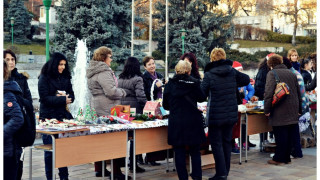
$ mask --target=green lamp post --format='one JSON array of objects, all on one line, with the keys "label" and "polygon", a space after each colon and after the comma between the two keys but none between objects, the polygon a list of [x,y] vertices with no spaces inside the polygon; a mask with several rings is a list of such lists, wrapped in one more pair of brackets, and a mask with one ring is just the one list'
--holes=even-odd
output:
[{"label": "green lamp post", "polygon": [[187,31],[184,29],[183,29],[179,31],[181,33],[182,43],[182,54],[184,54],[184,44],[185,36]]},{"label": "green lamp post", "polygon": [[10,19],[11,25],[12,29],[11,27],[12,35],[12,45],[13,47],[14,38],[13,40],[13,36],[14,32],[13,34],[14,30],[13,32],[14,28],[13,30],[14,23],[14,19],[15,21],[14,17],[11,17]]},{"label": "green lamp post", "polygon": [[49,59],[49,11],[52,1],[53,0],[43,0],[43,3],[45,7],[46,11],[46,61],[50,60]]}]

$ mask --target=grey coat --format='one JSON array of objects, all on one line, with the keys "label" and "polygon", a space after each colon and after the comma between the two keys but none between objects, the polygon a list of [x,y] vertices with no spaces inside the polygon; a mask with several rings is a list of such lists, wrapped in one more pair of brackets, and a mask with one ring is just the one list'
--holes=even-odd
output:
[{"label": "grey coat", "polygon": [[285,82],[289,86],[290,94],[272,108],[272,102],[273,96],[276,86],[276,80],[273,72],[271,71],[268,72],[266,82],[264,100],[264,110],[265,114],[270,113],[269,120],[269,124],[272,126],[281,126],[294,124],[298,124],[299,113],[302,114],[301,98],[300,91],[296,75],[294,74],[282,64],[275,66],[273,70],[276,72],[281,82]]},{"label": "grey coat", "polygon": [[143,82],[143,78],[141,76],[137,76],[137,75],[132,78],[128,79],[119,79],[119,88],[121,88],[125,90],[127,94],[126,96],[121,99],[121,104],[124,105],[130,105],[131,108],[136,108],[136,113],[142,114],[144,106],[147,100],[146,97],[144,90]]},{"label": "grey coat", "polygon": [[116,82],[114,78],[114,74],[110,67],[104,62],[91,60],[87,69],[86,74],[88,81],[88,87],[92,95],[91,101],[91,105],[96,111],[98,116],[109,115],[112,107],[120,104],[120,99],[126,96],[126,92],[122,89],[116,86]]}]

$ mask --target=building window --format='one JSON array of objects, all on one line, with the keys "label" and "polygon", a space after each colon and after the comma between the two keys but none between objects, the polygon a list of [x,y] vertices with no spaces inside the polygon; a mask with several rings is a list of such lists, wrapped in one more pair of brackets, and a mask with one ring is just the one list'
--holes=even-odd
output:
[{"label": "building window", "polygon": [[44,8],[42,6],[40,9],[40,17],[44,17]]}]

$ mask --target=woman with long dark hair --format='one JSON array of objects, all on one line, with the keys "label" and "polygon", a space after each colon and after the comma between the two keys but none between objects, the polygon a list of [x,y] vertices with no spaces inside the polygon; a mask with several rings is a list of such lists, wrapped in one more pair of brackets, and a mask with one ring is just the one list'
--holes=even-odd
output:
[{"label": "woman with long dark hair", "polygon": [[[126,92],[126,96],[121,99],[121,104],[124,105],[130,105],[130,108],[136,108],[136,113],[138,114],[142,114],[146,101],[147,101],[144,89],[142,74],[140,70],[140,64],[138,59],[134,57],[129,57],[126,61],[122,72],[119,76],[119,88],[123,88]],[[133,168],[133,147],[131,142],[130,147],[130,169],[132,172]],[[136,166],[136,172],[145,172],[145,169],[142,168],[138,166]],[[140,163],[143,163],[142,156],[143,155],[138,155],[137,157],[140,161]]]},{"label": "woman with long dark hair", "polygon": [[3,171],[3,180],[14,180],[17,178],[18,170],[18,157],[16,154],[16,148],[18,145],[16,141],[16,137],[15,136],[18,131],[23,125],[24,121],[22,112],[17,100],[14,94],[23,94],[17,82],[8,80],[10,75],[9,65],[3,60],[3,80],[4,78],[3,88],[4,92],[3,97],[3,164],[4,162]]},{"label": "woman with long dark hair", "polygon": [[191,73],[191,75],[189,75],[197,79],[201,79],[201,77],[199,73],[199,69],[198,64],[196,57],[193,53],[190,52],[188,53],[183,54],[180,58],[181,60],[185,60],[189,62],[190,63],[192,68]]},{"label": "woman with long dark hair", "polygon": [[[41,71],[38,84],[38,88],[40,100],[40,119],[52,119],[54,118],[60,121],[63,121],[63,119],[74,119],[68,109],[67,105],[72,103],[74,100],[74,93],[72,88],[71,79],[71,72],[70,74],[67,58],[61,53],[56,52],[51,55],[50,60],[44,65]],[[52,180],[52,152],[45,152],[45,166],[46,176],[48,180]],[[59,168],[59,173],[60,179],[68,179],[68,171],[67,167]],[[51,136],[47,135],[43,135],[42,138],[44,144],[52,144],[52,140]]]},{"label": "woman with long dark hair", "polygon": [[[27,81],[29,76],[26,72],[22,73],[19,73],[17,68],[16,67],[17,62],[17,58],[15,54],[12,50],[8,49],[3,51],[3,56],[8,65],[8,69],[12,72],[9,78],[9,81],[16,81],[20,87],[22,91],[22,95],[24,102],[28,101],[27,102],[32,105],[32,98],[28,83]],[[24,162],[19,159],[23,159],[24,153],[21,152],[23,152],[23,148],[18,145],[16,147],[16,153],[18,161],[18,168],[17,179],[21,179],[22,178],[23,168],[23,163]],[[33,106],[30,106],[30,109],[31,107],[33,112]]]}]

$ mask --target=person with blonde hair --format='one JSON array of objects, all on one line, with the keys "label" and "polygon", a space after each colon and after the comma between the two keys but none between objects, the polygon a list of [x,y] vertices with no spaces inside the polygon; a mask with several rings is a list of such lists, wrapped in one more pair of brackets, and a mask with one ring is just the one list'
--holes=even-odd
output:
[{"label": "person with blonde hair", "polygon": [[[112,106],[121,104],[121,99],[127,95],[124,89],[118,88],[118,81],[114,73],[110,67],[112,59],[112,51],[108,47],[102,46],[95,50],[93,56],[92,60],[90,61],[89,66],[86,72],[88,87],[90,91],[92,96],[91,101],[91,106],[95,109],[98,116],[105,116],[110,115]],[[120,168],[123,163],[123,158],[119,159],[115,159],[113,165],[115,176],[114,174],[115,179],[125,179],[125,175],[122,173]],[[103,173],[109,177],[110,173],[106,168],[103,172],[102,170],[102,162],[95,162],[96,177],[101,177]]]},{"label": "person with blonde hair", "polygon": [[300,74],[300,66],[301,66],[299,62],[298,61],[299,56],[297,50],[295,49],[290,49],[288,52],[287,57],[290,61],[292,64],[293,68],[299,72]]},{"label": "person with blonde hair", "polygon": [[200,87],[200,80],[190,76],[191,72],[191,65],[188,61],[180,60],[175,68],[176,74],[165,86],[163,98],[163,106],[165,109],[170,111],[168,130],[168,144],[172,145],[175,153],[175,162],[179,180],[188,180],[188,173],[186,167],[186,153],[188,152],[191,157],[192,171],[191,175],[192,179],[202,180],[200,145],[206,141],[201,114],[197,107],[197,102],[203,102],[206,98]]},{"label": "person with blonde hair", "polygon": [[210,180],[227,179],[230,168],[230,161],[232,145],[232,129],[238,119],[238,108],[237,95],[238,87],[247,86],[250,82],[249,76],[232,68],[233,61],[226,59],[226,52],[221,48],[216,48],[212,50],[210,57],[211,62],[207,64],[204,71],[205,73],[204,78],[201,84],[201,87],[207,97],[209,96],[207,108],[207,115],[209,131],[209,137],[215,161],[215,165],[216,173],[214,177],[210,178]]}]

